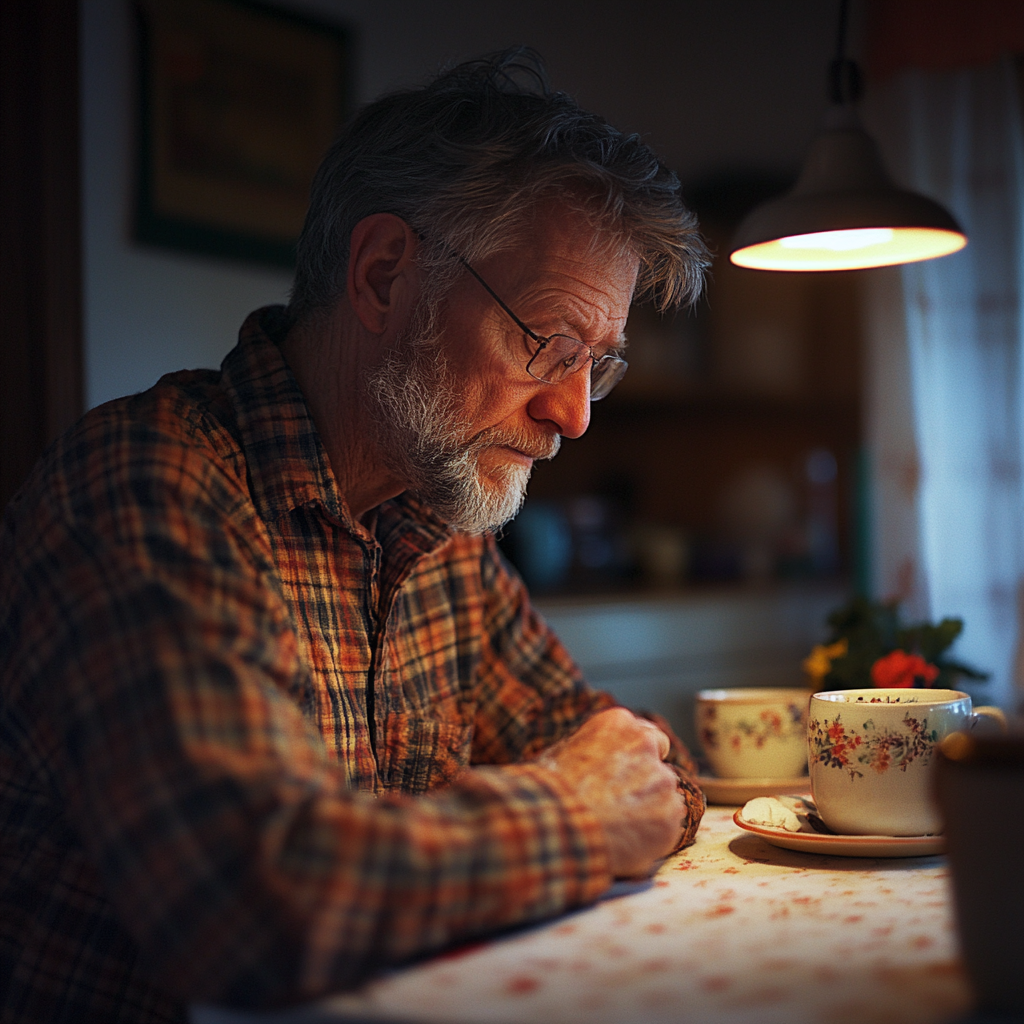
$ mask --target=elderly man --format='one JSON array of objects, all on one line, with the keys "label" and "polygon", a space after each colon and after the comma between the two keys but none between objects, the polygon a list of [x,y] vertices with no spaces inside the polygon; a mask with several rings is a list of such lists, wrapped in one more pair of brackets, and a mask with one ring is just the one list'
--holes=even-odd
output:
[{"label": "elderly man", "polygon": [[639,876],[694,835],[704,805],[685,753],[665,731],[589,688],[496,549],[492,533],[519,509],[533,462],[586,431],[591,405],[622,377],[626,314],[636,291],[667,307],[696,293],[707,257],[672,176],[643,145],[545,87],[532,54],[516,51],[454,68],[424,89],[386,97],[363,110],[330,151],[314,183],[291,305],[254,312],[220,370],[172,373],[147,392],[94,409],[50,450],[7,511],[0,543],[0,1003],[5,1021],[180,1021],[190,1001],[261,1007],[306,999],[358,982],[375,968],[492,929],[540,919],[597,898],[616,876]]}]

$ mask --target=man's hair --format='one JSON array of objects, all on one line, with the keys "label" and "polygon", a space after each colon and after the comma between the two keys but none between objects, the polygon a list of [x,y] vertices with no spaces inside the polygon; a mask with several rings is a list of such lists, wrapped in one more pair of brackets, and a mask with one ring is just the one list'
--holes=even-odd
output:
[{"label": "man's hair", "polygon": [[390,93],[362,109],[330,148],[312,183],[310,206],[298,245],[296,274],[289,311],[294,322],[327,315],[344,291],[351,233],[359,220],[382,211],[402,217],[423,239],[416,261],[432,276],[435,288],[460,270],[455,252],[473,262],[518,244],[538,204],[554,199],[576,210],[612,243],[639,258],[636,299],[651,299],[663,311],[698,297],[710,258],[693,216],[682,203],[679,180],[635,134],[625,135],[563,93],[550,90],[541,57],[530,48],[518,47],[449,68],[424,88]]}]

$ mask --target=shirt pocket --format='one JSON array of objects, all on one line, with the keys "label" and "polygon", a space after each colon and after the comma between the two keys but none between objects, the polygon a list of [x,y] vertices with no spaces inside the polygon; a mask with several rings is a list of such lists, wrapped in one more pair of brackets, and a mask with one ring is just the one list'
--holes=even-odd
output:
[{"label": "shirt pocket", "polygon": [[378,751],[378,762],[385,787],[417,794],[447,784],[469,765],[476,707],[471,683],[479,658],[459,657],[454,621],[428,630],[398,630],[387,639],[376,692],[382,697],[383,750]]}]

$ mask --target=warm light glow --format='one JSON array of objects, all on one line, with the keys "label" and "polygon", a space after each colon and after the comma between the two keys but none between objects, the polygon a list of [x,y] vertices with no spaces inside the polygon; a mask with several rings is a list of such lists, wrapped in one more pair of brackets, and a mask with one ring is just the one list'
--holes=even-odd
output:
[{"label": "warm light glow", "polygon": [[779,239],[779,243],[783,248],[804,250],[811,249],[825,249],[835,251],[847,251],[892,242],[893,230],[889,228],[859,228],[820,232],[790,236]]},{"label": "warm light glow", "polygon": [[[957,251],[966,245],[966,238],[958,232],[932,228],[865,228],[791,236],[745,247],[731,254],[730,261],[741,267],[780,271],[828,271],[869,268],[914,262],[944,256]],[[890,237],[884,239],[880,236],[884,233]]]}]

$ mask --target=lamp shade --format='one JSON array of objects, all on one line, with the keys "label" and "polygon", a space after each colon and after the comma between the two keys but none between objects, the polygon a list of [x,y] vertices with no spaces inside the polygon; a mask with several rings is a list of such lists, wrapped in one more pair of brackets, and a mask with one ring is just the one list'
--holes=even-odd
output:
[{"label": "lamp shade", "polygon": [[938,203],[917,193],[898,188],[887,175],[874,140],[863,130],[851,104],[832,106],[823,130],[813,142],[798,180],[789,193],[756,207],[739,225],[731,248],[730,261],[742,267],[783,271],[819,271],[856,269],[906,263],[946,255],[966,246],[967,238],[953,217]]}]

